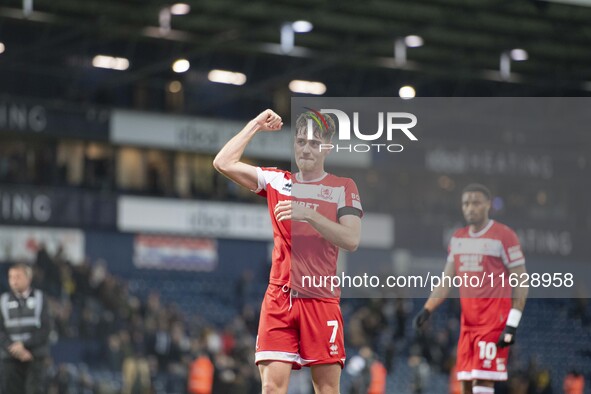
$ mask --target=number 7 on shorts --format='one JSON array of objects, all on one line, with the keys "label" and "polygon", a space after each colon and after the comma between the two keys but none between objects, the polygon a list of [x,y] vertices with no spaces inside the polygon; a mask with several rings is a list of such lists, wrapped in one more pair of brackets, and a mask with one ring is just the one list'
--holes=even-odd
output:
[{"label": "number 7 on shorts", "polygon": [[333,327],[332,333],[330,338],[329,343],[334,343],[335,341],[339,325],[337,320],[331,320],[327,321],[327,326],[332,327]]}]

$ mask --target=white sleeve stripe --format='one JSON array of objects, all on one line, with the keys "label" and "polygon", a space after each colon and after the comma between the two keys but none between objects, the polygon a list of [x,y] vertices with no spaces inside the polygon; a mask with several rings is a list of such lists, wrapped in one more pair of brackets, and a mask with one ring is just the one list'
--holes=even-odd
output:
[{"label": "white sleeve stripe", "polygon": [[523,257],[523,253],[520,251],[522,250],[517,250],[509,252],[509,256],[510,260],[516,260],[524,258]]},{"label": "white sleeve stripe", "polygon": [[508,268],[513,268],[522,265],[526,264],[525,263],[525,259],[522,259],[515,261],[508,264],[507,265]]},{"label": "white sleeve stripe", "polygon": [[506,252],[504,248],[501,248],[501,256],[504,264],[507,266],[510,262],[507,256]]},{"label": "white sleeve stripe", "polygon": [[357,209],[362,210],[362,206],[361,206],[360,202],[356,201],[358,200],[353,200],[352,202],[352,206]]},{"label": "white sleeve stripe", "polygon": [[255,193],[258,193],[263,190],[266,190],[266,182],[265,177],[263,171],[260,167],[256,167],[257,177],[257,189],[255,190],[251,190]]}]

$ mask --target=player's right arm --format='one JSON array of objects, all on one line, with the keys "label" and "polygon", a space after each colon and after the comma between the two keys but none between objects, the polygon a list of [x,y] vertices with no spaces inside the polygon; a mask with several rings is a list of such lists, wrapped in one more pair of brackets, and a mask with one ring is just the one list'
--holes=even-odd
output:
[{"label": "player's right arm", "polygon": [[213,162],[214,168],[228,178],[242,186],[249,188],[251,190],[256,190],[258,186],[258,179],[256,167],[240,161],[246,147],[257,132],[262,131],[279,131],[283,125],[281,117],[271,110],[267,109],[246,124],[244,128],[225,145],[216,156]]},{"label": "player's right arm", "polygon": [[[423,308],[416,316],[413,321],[414,328],[420,328],[429,318],[432,312],[436,309],[447,299],[450,289],[451,281],[445,280],[440,285],[434,288]],[[448,258],[447,262],[444,269],[444,276],[452,278],[455,276],[455,265],[453,259]]]}]

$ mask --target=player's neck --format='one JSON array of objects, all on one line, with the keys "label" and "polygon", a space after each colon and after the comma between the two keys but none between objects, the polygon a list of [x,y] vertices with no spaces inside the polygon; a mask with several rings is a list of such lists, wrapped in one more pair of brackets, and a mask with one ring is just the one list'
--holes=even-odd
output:
[{"label": "player's neck", "polygon": [[482,222],[478,224],[476,224],[470,225],[470,231],[475,234],[480,232],[481,231],[486,227],[487,227],[490,222],[490,221],[489,217]]},{"label": "player's neck", "polygon": [[305,182],[309,182],[319,180],[324,177],[326,173],[322,167],[321,169],[310,171],[300,171],[297,176],[299,181]]}]

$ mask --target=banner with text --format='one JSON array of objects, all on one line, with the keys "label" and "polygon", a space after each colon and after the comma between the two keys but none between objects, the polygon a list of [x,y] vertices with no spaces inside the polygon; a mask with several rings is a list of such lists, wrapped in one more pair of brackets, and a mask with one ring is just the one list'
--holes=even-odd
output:
[{"label": "banner with text", "polygon": [[[224,145],[228,141],[242,129],[247,122],[242,122],[173,115],[167,115],[121,110],[116,110],[112,113],[110,126],[111,134],[111,141],[115,144],[154,147],[211,154],[216,154]],[[294,139],[289,127],[285,125],[282,130],[277,132],[263,132],[256,135],[245,151],[245,155],[249,157],[290,161]],[[371,162],[371,155],[367,155],[344,161],[337,157],[331,161],[332,164],[353,167],[368,167]]]},{"label": "banner with text", "polygon": [[[272,240],[273,234],[269,213],[266,206],[249,204],[196,201],[184,201],[143,197],[123,196],[118,199],[118,230],[128,232],[151,233],[164,233],[266,241]],[[391,248],[394,244],[394,219],[389,216],[368,213],[364,219],[364,230],[361,242],[361,247],[380,248]]]}]

